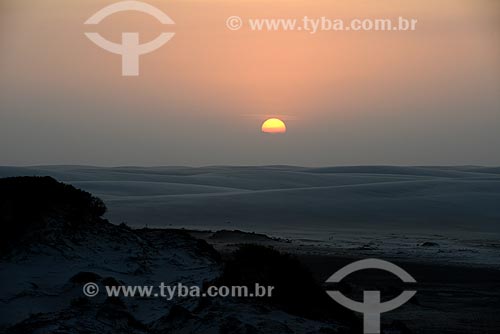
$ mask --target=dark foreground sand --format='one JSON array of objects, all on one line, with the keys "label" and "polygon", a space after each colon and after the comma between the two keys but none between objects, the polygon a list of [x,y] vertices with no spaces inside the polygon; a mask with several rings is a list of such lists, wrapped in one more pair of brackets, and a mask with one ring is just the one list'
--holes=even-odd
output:
[{"label": "dark foreground sand", "polygon": [[[500,270],[493,268],[450,264],[428,261],[424,262],[387,256],[381,259],[390,261],[400,266],[413,276],[418,282],[414,285],[404,284],[391,274],[378,270],[366,270],[349,275],[340,286],[330,286],[325,284],[325,290],[338,289],[353,299],[362,300],[362,290],[381,290],[383,300],[390,300],[404,290],[418,290],[416,296],[409,302],[396,310],[383,314],[382,321],[388,323],[398,320],[403,322],[413,333],[500,333]],[[354,261],[369,257],[369,253],[365,250],[362,256],[358,254],[337,256],[336,254],[325,255],[325,251],[316,252],[310,247],[297,247],[294,241],[268,238],[264,235],[225,231],[215,233],[192,231],[192,235],[205,240],[212,244],[220,253],[228,255],[240,244],[254,243],[273,247],[282,251],[296,255],[304,266],[312,272],[319,282],[323,282],[337,270]]]},{"label": "dark foreground sand", "polygon": [[[104,203],[90,194],[48,178],[4,179],[0,192],[5,209],[0,211],[4,252],[0,262],[0,332],[16,334],[35,333],[145,333],[327,333],[352,330],[357,333],[361,320],[328,298],[324,291],[338,289],[350,298],[360,301],[363,291],[380,290],[383,301],[391,299],[405,290],[417,290],[416,296],[403,306],[382,316],[383,328],[385,334],[432,333],[500,333],[500,248],[498,233],[479,238],[467,232],[468,239],[443,233],[430,235],[384,228],[383,233],[360,228],[348,231],[336,229],[322,230],[310,224],[306,226],[315,234],[300,228],[268,226],[269,235],[225,230],[214,232],[207,231],[160,229],[134,229],[124,224],[114,225],[103,218]],[[207,283],[233,284],[266,281],[266,273],[272,284],[283,287],[283,294],[269,303],[222,298],[209,301],[195,297],[173,303],[163,298],[108,298],[103,292],[98,296],[82,297],[83,287],[90,282],[108,286],[134,286],[162,282],[180,282],[203,286]],[[325,279],[349,263],[365,258],[380,258],[395,263],[412,275],[418,283],[410,287],[389,274],[379,270],[364,270],[348,276],[337,286],[326,286]],[[316,277],[319,287],[295,260],[261,247],[243,247],[236,256],[231,253],[243,244],[254,244],[273,247],[282,253],[292,254]]]},{"label": "dark foreground sand", "polygon": [[[419,333],[500,333],[500,271],[495,269],[462,267],[452,265],[428,264],[394,261],[398,265],[410,273],[418,282],[414,288],[418,291],[416,297],[408,303],[397,309],[383,315],[382,319],[386,321],[401,320],[414,332]],[[377,290],[387,291],[386,298],[391,298],[405,287],[391,279],[390,274],[375,270],[367,270],[349,278],[349,283],[357,290],[364,287],[378,286]],[[353,259],[341,258],[333,256],[299,255],[300,260],[313,272],[320,282],[324,282],[334,271],[352,262]],[[352,293],[361,300],[359,291]],[[413,287],[407,285],[406,290]]]}]

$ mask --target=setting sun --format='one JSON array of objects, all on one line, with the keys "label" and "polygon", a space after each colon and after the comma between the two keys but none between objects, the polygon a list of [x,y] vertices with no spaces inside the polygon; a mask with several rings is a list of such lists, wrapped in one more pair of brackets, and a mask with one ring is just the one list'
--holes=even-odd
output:
[{"label": "setting sun", "polygon": [[262,125],[262,129],[261,127],[262,132],[267,133],[276,134],[285,133],[287,129],[285,124],[282,120],[275,118],[269,118],[271,119],[267,119]]}]

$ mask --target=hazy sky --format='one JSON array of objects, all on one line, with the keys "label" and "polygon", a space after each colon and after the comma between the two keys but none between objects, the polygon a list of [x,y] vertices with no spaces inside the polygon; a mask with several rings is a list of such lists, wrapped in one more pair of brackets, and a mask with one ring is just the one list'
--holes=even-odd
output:
[{"label": "hazy sky", "polygon": [[[142,43],[153,39],[166,28],[146,14],[127,12],[109,17],[97,27],[84,26],[83,21],[114,0],[0,0],[0,165],[66,164],[129,165],[293,164],[297,165],[414,164],[463,164],[500,165],[500,3],[495,0],[371,0],[319,1],[301,0],[213,1],[207,0],[183,1],[148,0],[166,13],[177,23],[165,29],[177,33],[163,48],[140,58],[140,77],[121,77],[121,57],[107,52],[90,42],[83,33],[90,30],[99,32],[109,40],[120,41],[122,32],[140,31]],[[346,19],[372,17],[382,18],[413,17],[419,20],[416,32],[252,32],[247,29],[232,32],[225,27],[226,18],[232,14],[247,18],[280,18],[325,17]],[[261,123],[270,116],[283,118],[289,131],[283,136],[260,133]]]}]

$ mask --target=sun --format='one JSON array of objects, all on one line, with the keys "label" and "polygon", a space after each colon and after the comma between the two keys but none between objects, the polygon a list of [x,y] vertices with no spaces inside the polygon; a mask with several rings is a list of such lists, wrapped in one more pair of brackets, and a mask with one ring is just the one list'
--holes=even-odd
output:
[{"label": "sun", "polygon": [[285,133],[287,130],[285,123],[281,120],[276,118],[270,118],[265,121],[262,125],[261,129],[263,133],[280,134]]}]

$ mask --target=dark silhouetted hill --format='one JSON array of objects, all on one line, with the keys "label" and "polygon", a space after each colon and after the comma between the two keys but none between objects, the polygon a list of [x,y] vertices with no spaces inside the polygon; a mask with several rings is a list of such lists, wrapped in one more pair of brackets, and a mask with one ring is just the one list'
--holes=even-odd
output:
[{"label": "dark silhouetted hill", "polygon": [[85,224],[93,224],[98,223],[102,220],[102,216],[106,211],[106,205],[98,198],[93,196],[89,193],[78,189],[70,185],[61,183],[50,177],[14,177],[0,179],[0,242],[2,251],[22,241],[23,238],[44,228],[51,224],[63,224],[67,227],[75,229]]}]

